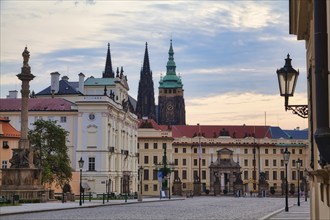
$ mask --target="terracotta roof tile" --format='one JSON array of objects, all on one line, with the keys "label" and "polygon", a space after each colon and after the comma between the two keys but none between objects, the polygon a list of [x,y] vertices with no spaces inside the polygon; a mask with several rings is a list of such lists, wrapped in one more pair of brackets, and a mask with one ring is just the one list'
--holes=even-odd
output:
[{"label": "terracotta roof tile", "polygon": [[16,138],[20,137],[20,132],[15,129],[9,122],[10,120],[0,117],[0,125],[2,128],[0,129],[1,133],[0,132],[0,137],[18,137]]}]

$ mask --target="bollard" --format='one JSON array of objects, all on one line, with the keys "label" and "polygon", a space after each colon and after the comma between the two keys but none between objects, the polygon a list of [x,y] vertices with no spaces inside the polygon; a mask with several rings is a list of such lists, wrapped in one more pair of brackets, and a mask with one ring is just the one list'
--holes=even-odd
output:
[{"label": "bollard", "polygon": [[127,192],[125,195],[125,202],[127,202]]},{"label": "bollard", "polygon": [[91,192],[89,192],[89,202],[91,202],[91,196],[92,198]]},{"label": "bollard", "polygon": [[105,194],[103,192],[103,204],[105,204]]}]

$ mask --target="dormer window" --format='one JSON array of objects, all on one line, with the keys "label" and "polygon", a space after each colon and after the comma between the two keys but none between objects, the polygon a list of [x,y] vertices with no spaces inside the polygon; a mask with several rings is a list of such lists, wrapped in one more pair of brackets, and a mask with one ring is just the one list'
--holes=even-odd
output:
[{"label": "dormer window", "polygon": [[8,149],[9,148],[8,141],[3,141],[3,147],[4,149]]}]

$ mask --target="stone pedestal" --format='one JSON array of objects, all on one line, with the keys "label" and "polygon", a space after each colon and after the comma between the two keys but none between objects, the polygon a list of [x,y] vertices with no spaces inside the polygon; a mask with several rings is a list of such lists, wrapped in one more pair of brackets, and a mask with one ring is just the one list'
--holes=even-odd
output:
[{"label": "stone pedestal", "polygon": [[214,183],[214,193],[215,197],[216,195],[220,195],[221,193],[221,186],[219,181],[218,183]]},{"label": "stone pedestal", "polygon": [[182,184],[180,179],[178,178],[174,180],[173,185],[173,195],[183,196],[182,195]]},{"label": "stone pedestal", "polygon": [[46,191],[41,184],[41,170],[33,168],[9,168],[7,169],[2,169],[2,184],[0,187],[0,194],[6,198],[11,199],[14,195],[18,195],[20,199],[42,199],[42,193],[47,195]]}]

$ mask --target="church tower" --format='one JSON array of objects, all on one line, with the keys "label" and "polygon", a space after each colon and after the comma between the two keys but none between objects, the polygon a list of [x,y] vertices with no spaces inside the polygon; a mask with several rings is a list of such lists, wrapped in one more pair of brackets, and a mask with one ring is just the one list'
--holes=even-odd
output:
[{"label": "church tower", "polygon": [[108,43],[107,57],[106,58],[105,71],[103,73],[102,78],[114,78],[114,73],[112,67],[111,57],[110,50],[110,43]]},{"label": "church tower", "polygon": [[185,106],[183,94],[184,90],[183,89],[183,85],[180,77],[176,76],[176,65],[174,59],[174,53],[172,45],[172,38],[171,40],[169,52],[169,57],[166,68],[167,69],[166,74],[163,78],[160,79],[159,86],[158,109],[158,124],[165,125],[186,125],[185,118]]},{"label": "church tower", "polygon": [[150,69],[149,57],[148,52],[148,46],[146,42],[146,44],[144,58],[143,64],[142,68],[140,72],[140,78],[138,90],[137,104],[136,109],[136,114],[140,120],[143,117],[148,117],[149,119],[153,119],[156,121],[155,103],[154,94],[154,86],[152,76],[152,72]]}]

